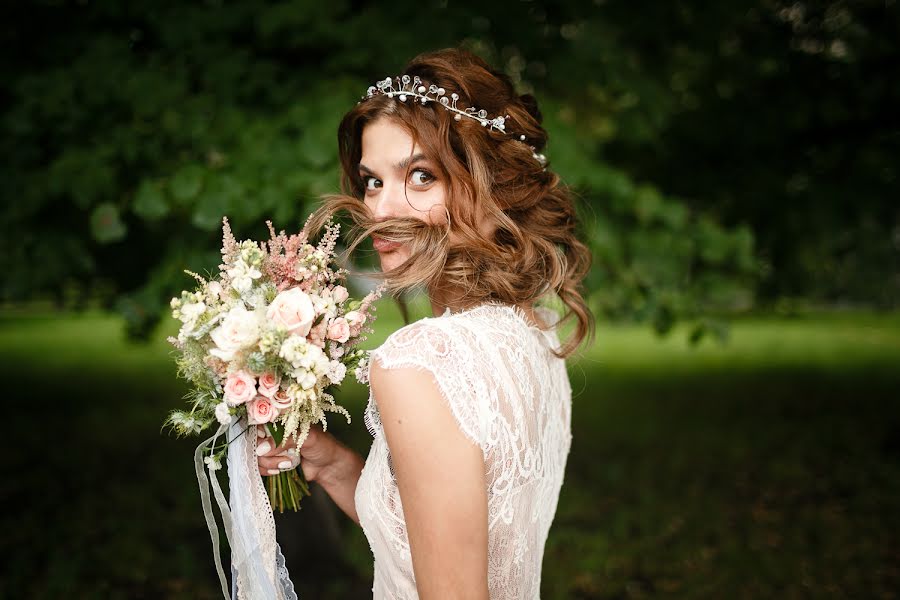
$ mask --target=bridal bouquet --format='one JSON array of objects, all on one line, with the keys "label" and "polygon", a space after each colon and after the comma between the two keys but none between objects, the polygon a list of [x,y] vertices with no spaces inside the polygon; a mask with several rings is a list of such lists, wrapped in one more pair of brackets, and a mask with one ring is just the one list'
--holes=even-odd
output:
[{"label": "bridal bouquet", "polygon": [[[379,297],[380,288],[359,301],[351,299],[343,283],[347,272],[333,265],[340,226],[329,220],[316,247],[309,243],[306,228],[297,235],[277,234],[269,221],[270,238],[267,242],[235,241],[226,217],[223,221],[222,263],[217,277],[205,278],[188,271],[199,283],[193,291],[185,291],[171,301],[172,315],[182,323],[177,336],[169,340],[176,347],[179,375],[191,382],[190,409],[173,411],[166,422],[180,435],[196,434],[215,424],[221,434],[230,427],[243,436],[254,425],[266,426],[278,444],[291,435],[299,449],[315,422],[327,427],[326,412],[340,413],[350,422],[350,414],[336,403],[331,393],[351,370],[360,379],[366,372],[367,353],[356,347],[374,313],[373,302]],[[287,507],[298,510],[301,497],[310,494],[301,470],[297,469],[266,477],[271,506],[282,511]],[[219,470],[234,436],[216,445],[218,435],[214,437],[203,460],[208,470]]]}]

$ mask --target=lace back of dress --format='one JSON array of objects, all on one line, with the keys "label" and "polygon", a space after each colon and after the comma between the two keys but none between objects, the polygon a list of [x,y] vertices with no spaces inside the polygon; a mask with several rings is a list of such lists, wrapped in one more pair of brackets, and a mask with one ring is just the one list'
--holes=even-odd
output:
[{"label": "lace back of dress", "polygon": [[[544,544],[555,510],[571,439],[570,430],[571,393],[564,363],[549,350],[559,345],[554,332],[530,327],[522,315],[509,307],[485,306],[461,314],[421,321],[399,330],[372,356],[386,368],[415,367],[431,372],[461,431],[483,451],[487,476],[489,532],[489,585],[492,599],[538,598]],[[370,397],[365,417],[366,425],[375,439],[357,495],[359,516],[376,558],[376,581],[387,567],[378,563],[391,562],[391,579],[407,577],[408,582],[396,584],[383,581],[385,597],[416,598],[400,496],[390,468],[390,459],[374,399]]]}]

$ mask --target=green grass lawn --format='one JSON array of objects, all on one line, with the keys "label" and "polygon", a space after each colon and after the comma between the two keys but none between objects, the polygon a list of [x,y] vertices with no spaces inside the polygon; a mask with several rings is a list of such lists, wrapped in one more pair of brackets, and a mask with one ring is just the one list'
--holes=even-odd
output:
[{"label": "green grass lawn", "polygon": [[[646,327],[599,324],[597,343],[570,367],[574,399],[574,442],[556,518],[546,547],[542,598],[724,598],[893,597],[900,580],[900,315],[854,313],[793,318],[747,317],[734,321],[728,347],[708,341],[691,349],[682,330],[660,341]],[[4,381],[13,383],[6,396],[12,415],[2,456],[0,543],[5,558],[0,597],[216,598],[216,581],[191,463],[194,440],[176,440],[159,431],[167,410],[178,405],[185,386],[175,379],[164,330],[147,345],[126,344],[119,320],[99,313],[71,315],[34,310],[6,310],[0,318],[0,361]],[[370,595],[371,555],[360,531],[347,519],[325,512],[343,533],[338,554],[303,536],[315,524],[286,522],[280,533],[322,557],[291,573],[296,583],[307,581],[305,598],[362,598]],[[370,441],[361,420],[365,390],[353,385],[341,399],[355,417],[350,426],[333,419],[335,433],[364,454]],[[399,323],[396,311],[386,303],[373,345]]]}]

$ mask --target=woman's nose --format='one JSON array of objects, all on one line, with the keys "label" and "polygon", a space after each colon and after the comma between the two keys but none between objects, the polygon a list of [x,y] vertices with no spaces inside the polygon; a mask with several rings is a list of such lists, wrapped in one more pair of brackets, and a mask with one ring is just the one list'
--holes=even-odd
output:
[{"label": "woman's nose", "polygon": [[403,184],[387,183],[384,182],[378,193],[373,198],[371,208],[375,219],[382,219],[399,216],[403,215],[403,208],[406,204],[405,190]]}]

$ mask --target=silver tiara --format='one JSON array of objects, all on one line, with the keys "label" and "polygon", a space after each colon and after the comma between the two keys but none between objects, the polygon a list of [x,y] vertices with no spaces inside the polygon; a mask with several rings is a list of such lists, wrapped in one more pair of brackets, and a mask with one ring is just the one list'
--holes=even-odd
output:
[{"label": "silver tiara", "polygon": [[[383,95],[406,102],[407,98],[413,98],[413,102],[418,102],[425,105],[431,102],[437,102],[450,112],[454,113],[454,119],[458,121],[465,117],[478,121],[482,126],[508,134],[506,130],[506,120],[510,115],[488,118],[486,110],[473,107],[461,109],[457,106],[459,95],[454,92],[447,96],[444,88],[431,84],[426,86],[419,76],[411,77],[405,74],[400,77],[387,77],[368,88],[367,93],[360,101],[379,95]],[[535,152],[535,147],[531,146],[533,156],[542,166],[546,166],[547,160],[544,154]],[[517,138],[521,141],[526,141],[526,136],[522,134]]]}]

